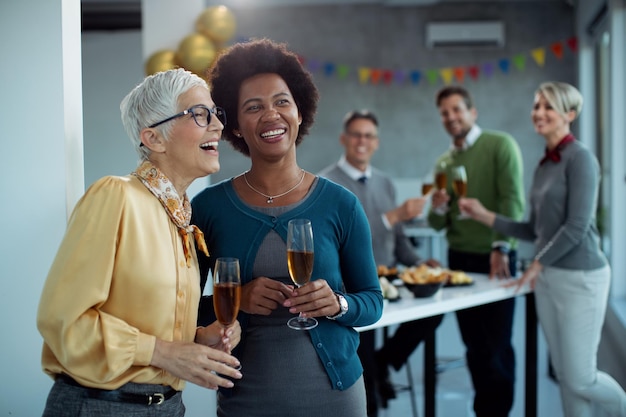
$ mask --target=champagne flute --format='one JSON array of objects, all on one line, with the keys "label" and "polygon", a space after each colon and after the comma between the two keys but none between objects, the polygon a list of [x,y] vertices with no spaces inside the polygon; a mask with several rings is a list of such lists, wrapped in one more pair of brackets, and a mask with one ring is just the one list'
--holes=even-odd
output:
[{"label": "champagne flute", "polygon": [[[291,279],[298,288],[308,283],[312,275],[314,260],[313,235],[311,221],[307,219],[294,219],[289,221],[288,225],[287,242],[287,254],[288,268]],[[287,323],[290,328],[298,330],[307,330],[315,327],[319,324],[315,318],[305,318],[300,314],[296,317],[291,318]]]},{"label": "champagne flute", "polygon": [[422,187],[421,191],[423,196],[427,196],[431,193],[434,188],[433,174],[428,174],[427,176],[422,183]]},{"label": "champagne flute", "polygon": [[217,258],[213,272],[213,304],[217,320],[222,327],[226,328],[235,322],[239,311],[241,298],[241,285],[239,259],[230,257],[222,257]]},{"label": "champagne flute", "polygon": [[445,190],[447,187],[447,165],[445,161],[440,161],[437,165],[435,169],[435,180],[436,186],[438,190]]},{"label": "champagne flute", "polygon": [[[453,169],[453,183],[452,183],[454,191],[458,198],[462,198],[466,197],[467,193],[467,176],[466,171],[464,166],[455,166]],[[469,217],[466,213],[460,212],[459,219],[468,219]]]}]

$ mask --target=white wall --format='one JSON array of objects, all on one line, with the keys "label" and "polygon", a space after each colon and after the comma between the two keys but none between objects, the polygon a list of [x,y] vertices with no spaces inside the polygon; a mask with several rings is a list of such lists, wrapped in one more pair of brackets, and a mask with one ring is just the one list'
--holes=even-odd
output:
[{"label": "white wall", "polygon": [[[80,32],[79,20],[64,22],[63,10],[72,9],[79,15],[79,0],[3,0],[0,4],[0,54],[3,58],[0,67],[0,122],[2,138],[3,161],[0,167],[0,181],[3,198],[0,213],[2,236],[0,243],[0,271],[3,287],[0,293],[0,334],[2,338],[0,360],[4,383],[0,392],[0,415],[6,416],[29,417],[41,414],[51,381],[40,369],[41,339],[35,327],[36,310],[44,280],[65,229],[66,219],[66,191],[73,191],[66,186],[66,163],[71,162],[65,157],[66,121],[76,130],[76,119],[72,122],[72,115],[65,112],[64,103],[73,94],[63,78],[63,56],[80,54],[80,50],[72,51],[69,43],[63,49],[62,24],[73,26]],[[79,79],[74,81],[74,93],[81,85]],[[82,172],[79,181],[82,185]]]}]

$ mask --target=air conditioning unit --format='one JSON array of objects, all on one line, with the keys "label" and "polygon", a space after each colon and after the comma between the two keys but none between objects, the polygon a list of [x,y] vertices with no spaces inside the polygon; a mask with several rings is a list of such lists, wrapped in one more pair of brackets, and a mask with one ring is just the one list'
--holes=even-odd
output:
[{"label": "air conditioning unit", "polygon": [[503,47],[505,43],[505,32],[504,23],[500,21],[455,21],[453,22],[431,22],[426,24],[426,45],[429,48],[444,47]]}]

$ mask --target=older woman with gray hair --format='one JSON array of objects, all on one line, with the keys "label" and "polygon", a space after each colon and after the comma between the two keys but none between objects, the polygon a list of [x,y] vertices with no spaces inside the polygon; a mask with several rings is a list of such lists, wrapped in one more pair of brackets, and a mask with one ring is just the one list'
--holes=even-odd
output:
[{"label": "older woman with gray hair", "polygon": [[599,408],[612,416],[626,417],[626,393],[611,376],[598,370],[596,360],[607,303],[611,276],[611,269],[600,247],[600,240],[595,218],[600,178],[599,165],[594,155],[571,134],[570,127],[581,111],[583,99],[578,90],[569,84],[558,82],[545,82],[536,91],[531,117],[536,132],[545,138],[546,151],[535,171],[530,194],[531,209],[529,221],[516,222],[487,210],[476,199],[462,199],[458,206],[473,218],[504,234],[535,242],[535,255],[532,263],[519,280],[509,285],[514,286],[530,285],[535,291],[537,313],[551,353],[552,362],[560,387],[563,410],[566,417],[593,417]]},{"label": "older woman with gray hair", "polygon": [[183,416],[185,410],[181,394],[186,380],[210,389],[233,386],[232,378],[241,379],[238,360],[228,353],[241,339],[239,323],[223,330],[217,323],[197,328],[197,312],[200,296],[200,277],[194,241],[199,250],[206,252],[203,233],[190,223],[191,209],[186,189],[193,180],[219,170],[218,145],[226,120],[223,111],[214,104],[205,80],[187,71],[180,69],[154,74],[148,77],[125,97],[121,104],[122,122],[140,157],[139,167],[128,176],[107,176],[95,182],[76,205],[43,289],[37,317],[37,326],[44,339],[42,362],[44,371],[56,380],[47,399],[43,416]]}]

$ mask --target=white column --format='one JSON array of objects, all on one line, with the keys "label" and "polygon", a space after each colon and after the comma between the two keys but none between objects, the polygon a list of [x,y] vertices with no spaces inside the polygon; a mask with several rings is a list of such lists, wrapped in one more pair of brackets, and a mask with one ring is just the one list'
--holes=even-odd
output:
[{"label": "white column", "polygon": [[83,127],[82,74],[81,31],[81,10],[79,0],[62,0],[62,32],[61,36],[62,44],[63,97],[66,167],[65,173],[66,177],[66,201],[68,217],[79,198],[83,195],[85,183],[84,178]]},{"label": "white column", "polygon": [[0,166],[0,188],[5,199],[0,208],[0,274],[3,284],[0,299],[2,350],[0,365],[5,382],[0,395],[0,415],[33,416],[41,415],[52,381],[41,369],[42,339],[35,326],[37,310],[43,284],[66,228],[67,214],[82,191],[82,100],[80,32],[80,0],[0,0],[0,54],[3,63],[0,67],[0,120],[3,157]]},{"label": "white column", "polygon": [[610,106],[611,116],[610,129],[612,152],[611,166],[613,170],[611,189],[610,231],[611,237],[611,263],[613,271],[612,296],[626,297],[626,257],[626,219],[623,215],[626,211],[626,121],[624,117],[626,106],[626,5],[624,0],[609,0],[610,55],[610,83],[611,87]]}]

